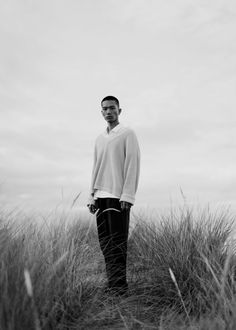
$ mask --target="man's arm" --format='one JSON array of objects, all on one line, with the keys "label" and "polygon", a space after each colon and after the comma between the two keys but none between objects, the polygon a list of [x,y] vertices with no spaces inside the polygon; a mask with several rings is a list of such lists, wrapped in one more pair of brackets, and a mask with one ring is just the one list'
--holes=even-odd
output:
[{"label": "man's arm", "polygon": [[131,131],[126,138],[125,145],[125,152],[124,175],[124,182],[122,194],[120,200],[120,202],[126,202],[132,204],[130,205],[134,204],[135,199],[135,195],[137,190],[139,178],[140,168],[140,151],[138,141],[136,136],[134,132],[132,131]]},{"label": "man's arm", "polygon": [[95,144],[94,151],[93,164],[92,175],[90,189],[88,201],[87,206],[89,209],[90,213],[94,214],[95,213],[97,208],[96,209],[96,204],[94,198],[94,190],[93,186],[94,182],[94,175],[97,158],[96,146]]}]

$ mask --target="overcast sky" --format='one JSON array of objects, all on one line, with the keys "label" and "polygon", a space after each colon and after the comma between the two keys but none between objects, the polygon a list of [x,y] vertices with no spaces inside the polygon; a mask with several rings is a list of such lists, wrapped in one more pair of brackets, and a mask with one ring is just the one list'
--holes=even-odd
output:
[{"label": "overcast sky", "polygon": [[236,210],[236,39],[236,2],[232,0],[87,0],[14,0],[0,2],[0,101],[0,202],[4,205],[38,210],[55,208],[59,204],[70,205],[77,194],[82,192],[75,206],[82,207],[86,204],[91,174],[94,141],[97,135],[105,129],[106,124],[101,115],[100,102],[104,96],[111,94],[119,98],[123,112],[120,117],[122,124],[133,128],[138,136],[142,157],[140,182],[135,205],[162,208],[181,202],[181,189],[189,203],[217,205],[230,205]]}]

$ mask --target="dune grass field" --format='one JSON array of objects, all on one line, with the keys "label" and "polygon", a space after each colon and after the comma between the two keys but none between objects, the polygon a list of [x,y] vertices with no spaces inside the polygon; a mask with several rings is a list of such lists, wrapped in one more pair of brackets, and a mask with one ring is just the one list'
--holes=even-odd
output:
[{"label": "dune grass field", "polygon": [[226,211],[212,212],[208,209],[194,211],[187,206],[175,211],[171,210],[167,215],[159,215],[155,222],[148,220],[148,214],[136,215],[133,227],[129,235],[128,270],[129,293],[125,297],[108,294],[104,290],[106,281],[104,264],[97,237],[95,222],[87,223],[78,218],[68,221],[62,217],[58,220],[37,222],[32,218],[19,219],[20,215],[2,210],[0,221],[0,330],[17,329],[21,330],[36,329],[181,329],[219,330],[224,329],[236,329],[236,247],[233,235],[234,215]]}]

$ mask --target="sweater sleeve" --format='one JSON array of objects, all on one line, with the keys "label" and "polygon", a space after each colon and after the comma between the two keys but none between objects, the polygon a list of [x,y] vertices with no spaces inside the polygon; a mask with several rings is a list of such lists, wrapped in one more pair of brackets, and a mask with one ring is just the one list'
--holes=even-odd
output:
[{"label": "sweater sleeve", "polygon": [[95,174],[95,170],[97,159],[97,154],[96,145],[95,143],[94,152],[93,159],[93,163],[92,174],[90,187],[88,200],[88,204],[90,204],[94,202],[94,189],[93,185],[94,187]]},{"label": "sweater sleeve", "polygon": [[125,143],[125,152],[124,175],[124,184],[122,194],[120,200],[121,201],[125,201],[134,204],[135,199],[135,195],[137,190],[139,178],[140,168],[140,151],[138,141],[136,136],[134,132],[132,131],[127,135]]}]

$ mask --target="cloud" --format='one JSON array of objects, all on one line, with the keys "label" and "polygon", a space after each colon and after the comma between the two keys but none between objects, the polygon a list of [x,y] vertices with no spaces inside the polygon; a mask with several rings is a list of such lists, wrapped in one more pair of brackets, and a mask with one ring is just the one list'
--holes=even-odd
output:
[{"label": "cloud", "polygon": [[24,200],[33,205],[56,203],[62,185],[69,196],[81,189],[85,194],[90,181],[94,138],[106,127],[100,113],[100,99],[107,94],[116,94],[120,99],[123,111],[120,121],[136,130],[142,150],[141,188],[139,201],[155,201],[158,196],[163,195],[161,202],[168,200],[169,192],[176,192],[180,184],[193,193],[231,200],[234,183],[235,152],[235,70],[235,18],[236,6],[234,1],[169,1],[165,2],[137,0],[119,1],[60,1],[20,2],[16,1],[0,3],[0,35],[2,42],[0,59],[3,64],[0,69],[0,88],[1,102],[0,141],[1,173],[0,182],[4,180],[4,201]]},{"label": "cloud", "polygon": [[115,8],[116,18],[121,20],[123,23],[127,22],[146,30],[151,30],[156,33],[158,28],[160,30],[170,29],[175,26],[180,30],[191,31],[217,23],[216,25],[228,23],[234,20],[236,13],[236,7],[234,1],[226,1],[221,0],[213,2],[211,1],[193,1],[183,0],[176,2],[175,0],[163,2],[152,0],[147,1],[143,0],[121,0],[118,6],[117,1],[113,0],[112,4]]}]

